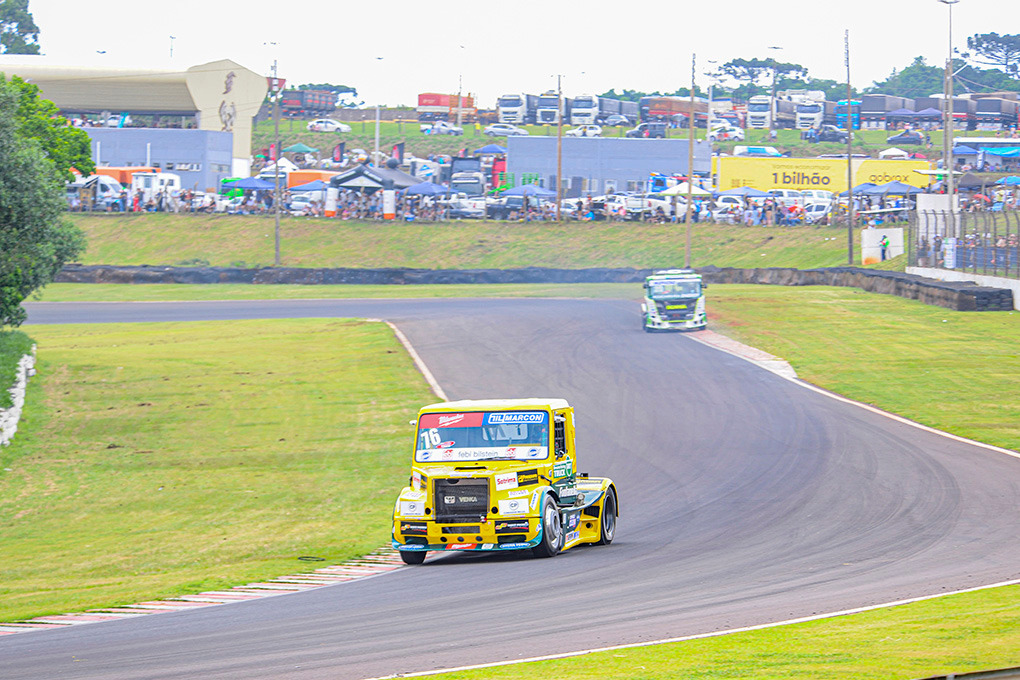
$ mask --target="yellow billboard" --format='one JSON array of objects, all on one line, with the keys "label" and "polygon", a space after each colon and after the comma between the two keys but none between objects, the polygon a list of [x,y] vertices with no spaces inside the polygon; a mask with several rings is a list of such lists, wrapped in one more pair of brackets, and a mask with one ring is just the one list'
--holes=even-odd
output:
[{"label": "yellow billboard", "polygon": [[[847,161],[842,159],[772,158],[744,157],[718,157],[718,179],[717,186],[720,191],[746,186],[765,191],[775,189],[807,190],[812,189],[840,192],[847,190]],[[851,164],[854,175],[854,186],[867,182],[878,184],[897,181],[923,188],[927,187],[930,178],[913,170],[932,170],[932,163],[924,160],[888,160],[852,159]]]}]

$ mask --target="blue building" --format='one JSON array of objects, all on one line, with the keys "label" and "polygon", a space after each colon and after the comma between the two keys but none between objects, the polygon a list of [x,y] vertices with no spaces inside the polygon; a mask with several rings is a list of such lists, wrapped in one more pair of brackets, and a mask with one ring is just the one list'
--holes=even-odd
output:
[{"label": "blue building", "polygon": [[231,177],[233,140],[233,133],[229,132],[185,129],[139,128],[97,128],[84,128],[91,140],[93,162],[102,166],[151,166],[161,172],[173,173],[180,176],[182,189],[205,191],[215,191],[222,179]]},{"label": "blue building", "polygon": [[[562,142],[562,165],[564,181],[563,196],[570,198],[591,194],[596,195],[627,191],[645,191],[647,181],[652,174],[688,174],[688,139],[606,138],[573,138],[563,137]],[[556,188],[557,156],[557,138],[553,136],[512,136],[507,139],[507,172],[512,173],[517,184],[536,176],[541,186],[551,189]],[[711,168],[710,145],[703,141],[696,141],[694,149],[694,173],[707,175]]]}]

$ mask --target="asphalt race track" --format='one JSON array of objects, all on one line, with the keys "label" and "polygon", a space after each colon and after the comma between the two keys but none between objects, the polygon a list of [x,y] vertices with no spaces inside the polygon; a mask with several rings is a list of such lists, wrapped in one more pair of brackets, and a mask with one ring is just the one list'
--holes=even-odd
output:
[{"label": "asphalt race track", "polygon": [[1020,483],[1020,459],[933,434],[811,391],[683,335],[642,333],[635,303],[622,301],[500,300],[312,301],[202,303],[28,304],[30,323],[346,316],[386,318],[406,334],[450,398],[563,396],[578,409],[580,469],[617,480],[621,509],[617,539],[611,546],[578,548],[548,560],[502,555],[455,555],[374,578],[276,598],[0,638],[0,674],[5,678],[275,678],[361,678],[503,660],[749,626],[995,583],[1020,578],[1020,526],[1016,512]]}]

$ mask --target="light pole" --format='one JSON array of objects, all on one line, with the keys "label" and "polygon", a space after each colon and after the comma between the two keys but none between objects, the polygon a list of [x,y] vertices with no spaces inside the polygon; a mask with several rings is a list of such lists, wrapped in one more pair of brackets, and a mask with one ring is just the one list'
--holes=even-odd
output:
[{"label": "light pole", "polygon": [[274,204],[275,222],[274,239],[275,243],[274,262],[276,266],[281,266],[280,219],[280,163],[282,156],[280,144],[279,123],[280,112],[279,108],[280,90],[277,69],[277,60],[274,58],[273,69],[274,111],[273,110],[275,147],[274,172]]},{"label": "light pole", "polygon": [[952,23],[952,7],[960,0],[938,0],[948,6],[948,51],[945,74],[945,86],[944,101],[945,110],[944,121],[944,155],[945,185],[949,203],[948,231],[953,237],[957,237],[956,230],[955,207],[955,192],[953,146],[954,110],[953,97],[953,62]]},{"label": "light pole", "polygon": [[557,187],[556,210],[557,223],[561,222],[561,210],[563,197],[562,166],[562,138],[563,104],[561,82],[561,75],[557,74],[557,95],[558,101],[557,124]]},{"label": "light pole", "polygon": [[174,45],[174,41],[176,37],[172,35],[169,36],[170,43],[169,56],[172,61],[173,55]]},{"label": "light pole", "polygon": [[685,268],[689,268],[691,263],[692,219],[693,197],[693,166],[695,135],[695,96],[694,92],[695,86],[696,54],[692,53],[690,98],[688,114],[688,140],[687,197],[685,221],[686,228],[685,233]]},{"label": "light pole", "polygon": [[[377,102],[375,106],[375,117],[374,154],[372,158],[372,165],[378,166],[380,149],[380,106],[378,102],[378,95],[376,96]],[[376,62],[381,62],[384,57],[375,57]],[[379,75],[379,69],[376,69],[376,74],[377,80]]]},{"label": "light pole", "polygon": [[[777,108],[776,100],[777,92],[778,62],[775,57],[771,58],[773,69],[773,74],[771,90],[770,110],[769,119],[769,140],[773,138],[775,119]],[[779,46],[769,46],[767,49],[777,51],[784,49]]]},{"label": "light pole", "polygon": [[852,109],[851,103],[852,93],[852,88],[850,80],[850,59],[849,32],[848,28],[845,32],[845,62],[847,78],[847,149],[848,209],[848,229],[847,233],[848,265],[853,265],[853,255],[854,209],[853,186],[852,143],[853,136]]}]

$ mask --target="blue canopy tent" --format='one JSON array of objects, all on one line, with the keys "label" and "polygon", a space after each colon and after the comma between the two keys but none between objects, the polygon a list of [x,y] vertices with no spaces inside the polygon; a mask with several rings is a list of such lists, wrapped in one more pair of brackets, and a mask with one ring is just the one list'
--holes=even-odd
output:
[{"label": "blue canopy tent", "polygon": [[769,196],[768,192],[745,186],[718,192],[717,196],[735,196],[745,198],[761,198]]},{"label": "blue canopy tent", "polygon": [[501,193],[504,196],[525,196],[543,198],[555,198],[557,194],[555,191],[543,188],[533,184],[527,184],[511,188]]},{"label": "blue canopy tent", "polygon": [[953,154],[958,156],[969,155],[976,155],[979,153],[977,149],[964,145],[958,145],[953,148]]},{"label": "blue canopy tent", "polygon": [[322,180],[313,180],[313,181],[289,188],[291,192],[324,191],[330,186]]},{"label": "blue canopy tent", "polygon": [[990,148],[984,147],[980,150],[989,155],[993,155],[1005,158],[1016,158],[1020,157],[1020,148]]},{"label": "blue canopy tent", "polygon": [[497,144],[489,144],[479,149],[475,149],[475,154],[506,154],[507,150],[506,148]]},{"label": "blue canopy tent", "polygon": [[1008,176],[1000,179],[995,182],[996,185],[1011,186],[1020,186],[1020,176],[1012,175],[1014,176]]},{"label": "blue canopy tent", "polygon": [[430,182],[423,182],[410,186],[405,190],[407,195],[417,195],[428,196],[447,195],[451,193],[450,189],[444,186]]},{"label": "blue canopy tent", "polygon": [[270,190],[275,188],[275,184],[255,177],[247,177],[231,182],[223,182],[224,187],[232,189],[253,190]]},{"label": "blue canopy tent", "polygon": [[[868,193],[870,189],[874,188],[876,185],[873,183],[868,182],[857,185],[853,190],[854,195]],[[849,192],[844,191],[839,194],[839,196],[847,196]],[[882,192],[878,192],[879,194]]]},{"label": "blue canopy tent", "polygon": [[872,190],[867,190],[863,193],[871,193],[901,195],[915,195],[923,192],[923,190],[915,186],[897,181],[892,181],[885,184],[875,186]]}]

